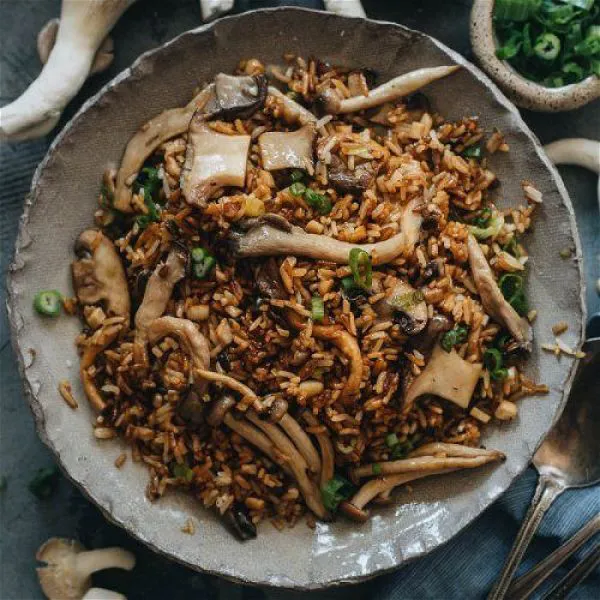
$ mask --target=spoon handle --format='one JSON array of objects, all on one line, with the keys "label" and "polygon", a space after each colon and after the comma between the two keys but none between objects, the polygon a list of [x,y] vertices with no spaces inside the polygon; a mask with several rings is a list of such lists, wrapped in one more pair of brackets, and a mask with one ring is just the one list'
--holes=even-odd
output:
[{"label": "spoon handle", "polygon": [[553,478],[541,475],[529,508],[501,573],[489,595],[487,600],[500,600],[504,598],[514,575],[543,517],[553,502],[564,490],[564,486]]},{"label": "spoon handle", "polygon": [[590,539],[600,532],[600,512],[593,517],[575,534],[566,542],[549,555],[537,565],[525,574],[513,582],[508,591],[509,600],[525,600],[559,567]]}]

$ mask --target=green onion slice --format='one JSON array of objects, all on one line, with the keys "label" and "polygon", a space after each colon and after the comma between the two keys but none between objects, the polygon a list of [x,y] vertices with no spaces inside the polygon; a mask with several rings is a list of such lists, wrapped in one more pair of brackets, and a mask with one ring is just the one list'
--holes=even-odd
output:
[{"label": "green onion slice", "polygon": [[353,495],[355,488],[347,479],[336,474],[333,478],[326,482],[321,488],[321,494],[324,506],[329,511],[334,512],[342,501],[348,499]]},{"label": "green onion slice", "polygon": [[467,340],[468,334],[468,328],[463,325],[456,325],[453,329],[448,331],[444,333],[441,339],[441,346],[446,352],[450,352],[452,348],[463,343]]},{"label": "green onion slice", "polygon": [[395,433],[391,433],[385,436],[385,443],[390,449],[396,446],[399,442],[397,435]]},{"label": "green onion slice", "polygon": [[194,475],[193,470],[186,464],[182,464],[176,463],[173,469],[173,475],[178,478],[184,479],[187,482],[192,482]]},{"label": "green onion slice", "polygon": [[290,192],[292,195],[297,197],[301,196],[305,193],[306,189],[306,188],[305,184],[300,181],[293,181],[295,182],[291,184],[289,188]]},{"label": "green onion slice", "polygon": [[534,46],[534,54],[542,60],[551,61],[557,58],[561,48],[561,43],[559,38],[555,34],[546,32],[538,37]]},{"label": "green onion slice", "polygon": [[291,178],[293,182],[297,182],[302,180],[304,177],[304,172],[298,169],[294,169],[291,173]]},{"label": "green onion slice", "polygon": [[322,298],[318,296],[313,296],[311,303],[311,316],[313,321],[322,321],[324,318],[324,303]]},{"label": "green onion slice", "polygon": [[33,305],[35,309],[39,314],[44,316],[55,317],[60,314],[62,305],[62,296],[57,290],[45,290],[39,292],[34,296]]},{"label": "green onion slice", "polygon": [[482,151],[481,146],[475,144],[468,147],[462,152],[462,156],[466,158],[480,159],[482,155]]},{"label": "green onion slice", "polygon": [[355,284],[359,287],[366,290],[370,289],[372,284],[372,265],[370,256],[367,252],[359,248],[354,248],[350,250],[349,257],[349,264],[351,269]]},{"label": "green onion slice", "polygon": [[328,197],[318,193],[311,189],[307,188],[304,193],[304,197],[308,205],[310,206],[322,215],[326,215],[330,213],[332,208],[332,204],[330,199]]}]

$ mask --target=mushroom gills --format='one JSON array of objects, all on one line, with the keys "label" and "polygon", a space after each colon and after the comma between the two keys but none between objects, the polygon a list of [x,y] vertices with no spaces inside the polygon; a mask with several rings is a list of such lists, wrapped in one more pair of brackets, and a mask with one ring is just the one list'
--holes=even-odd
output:
[{"label": "mushroom gills", "polygon": [[258,142],[263,168],[270,171],[292,168],[307,170],[313,170],[313,142],[316,131],[312,125],[306,125],[293,132],[265,132],[258,138]]},{"label": "mushroom gills", "polygon": [[251,139],[250,135],[227,135],[216,132],[205,122],[201,113],[195,113],[190,126],[185,162],[182,172],[180,185],[185,199],[189,204],[202,207],[206,205],[206,201],[225,186],[241,187],[245,184],[247,157]]}]

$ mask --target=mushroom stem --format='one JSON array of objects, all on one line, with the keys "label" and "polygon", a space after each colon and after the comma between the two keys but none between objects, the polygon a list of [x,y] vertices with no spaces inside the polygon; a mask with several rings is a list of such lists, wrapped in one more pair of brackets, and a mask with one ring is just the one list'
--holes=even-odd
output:
[{"label": "mushroom stem", "polygon": [[114,591],[101,588],[90,588],[82,598],[81,600],[127,600],[125,596],[119,593]]},{"label": "mushroom stem", "polygon": [[494,458],[502,458],[505,456],[497,450],[490,450],[483,448],[476,448],[459,444],[437,442],[433,442],[421,446],[409,454],[409,458],[425,456],[433,456],[442,455],[454,457],[475,457],[486,456]]},{"label": "mushroom stem", "polygon": [[327,90],[324,96],[327,111],[338,114],[355,112],[378,106],[387,102],[391,102],[414,92],[428,84],[447,76],[459,69],[460,65],[453,65],[418,69],[401,75],[370,91],[367,96],[359,96],[343,99]]},{"label": "mushroom stem", "polygon": [[195,375],[206,380],[220,383],[242,395],[242,404],[246,398],[252,400],[252,405],[260,414],[264,409],[258,397],[253,390],[241,382],[230,376],[212,371],[205,368],[199,368],[195,370]]},{"label": "mushroom stem", "polygon": [[353,470],[353,477],[360,478],[372,476],[375,465],[379,465],[378,469],[382,475],[387,475],[434,470],[441,468],[474,468],[492,462],[504,459],[504,454],[498,451],[494,453],[470,457],[444,457],[422,456],[394,461],[389,461],[364,465]]},{"label": "mushroom stem", "polygon": [[313,113],[293,100],[276,88],[269,85],[267,94],[275,98],[280,102],[282,109],[282,117],[288,122],[296,122],[303,126],[311,124],[314,125],[317,121],[317,119]]},{"label": "mushroom stem", "polygon": [[133,554],[121,548],[115,547],[87,551],[77,554],[75,561],[77,571],[82,575],[87,576],[97,571],[112,568],[117,568],[127,570],[132,570],[135,565],[135,558]]},{"label": "mushroom stem", "polygon": [[321,470],[321,462],[318,453],[309,437],[296,420],[287,413],[278,421],[281,427],[296,446],[298,450],[305,460],[311,472],[318,474]]},{"label": "mushroom stem", "polygon": [[247,417],[253,424],[264,432],[273,442],[289,459],[289,466],[293,473],[308,507],[320,518],[325,518],[327,514],[322,502],[319,492],[313,482],[308,478],[307,473],[308,465],[304,459],[286,435],[275,425],[262,421],[254,412],[248,412]]},{"label": "mushroom stem", "polygon": [[360,17],[366,17],[366,14],[360,0],[324,0],[325,8],[326,10],[343,16]]},{"label": "mushroom stem", "polygon": [[[321,487],[327,483],[334,476],[334,450],[330,439],[327,433],[323,432],[313,434],[316,438],[320,448],[321,456],[321,462],[320,485]],[[318,426],[318,422],[314,416],[309,411],[304,411],[302,416],[309,426],[314,427]]]},{"label": "mushroom stem", "polygon": [[600,175],[600,142],[583,138],[568,138],[553,142],[545,146],[544,149],[551,161],[555,164],[563,164],[580,166],[596,173]]},{"label": "mushroom stem", "polygon": [[264,453],[274,462],[280,465],[288,475],[292,475],[292,472],[288,465],[287,460],[266,435],[257,428],[252,425],[245,419],[237,420],[229,413],[224,416],[223,423],[228,427]]},{"label": "mushroom stem", "polygon": [[55,126],[65,106],[75,96],[88,76],[98,48],[106,36],[123,12],[132,4],[134,0],[63,0],[59,27],[55,44],[46,63],[37,79],[30,85],[20,97],[0,110],[0,139],[24,140],[46,134]]}]

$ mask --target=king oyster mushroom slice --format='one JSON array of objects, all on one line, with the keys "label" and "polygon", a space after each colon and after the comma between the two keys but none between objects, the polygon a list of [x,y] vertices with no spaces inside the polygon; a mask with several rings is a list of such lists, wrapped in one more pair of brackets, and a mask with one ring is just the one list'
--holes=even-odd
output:
[{"label": "king oyster mushroom slice", "polygon": [[195,112],[202,109],[214,96],[214,84],[210,84],[192,99],[185,107],[166,110],[142,125],[138,131],[129,141],[126,147],[116,179],[116,188],[114,198],[114,207],[121,212],[132,212],[132,186],[145,161],[162,143],[187,131],[191,120]]},{"label": "king oyster mushroom slice", "polygon": [[374,307],[380,318],[383,320],[399,319],[402,332],[408,335],[414,335],[419,333],[426,327],[428,320],[428,309],[422,293],[414,288],[407,282],[398,280],[394,287],[390,289],[385,298],[378,302]]},{"label": "king oyster mushroom slice", "polygon": [[322,91],[320,99],[327,113],[335,114],[356,112],[378,106],[385,103],[394,101],[454,72],[459,69],[458,65],[419,69],[399,76],[370,91],[367,96],[358,96],[344,99],[336,90],[329,88]]},{"label": "king oyster mushroom slice", "polygon": [[140,333],[146,330],[150,323],[164,314],[175,286],[185,275],[187,258],[182,251],[175,249],[170,251],[165,262],[159,263],[148,280],[142,302],[135,315],[135,326]]},{"label": "king oyster mushroom slice", "polygon": [[214,96],[208,103],[202,111],[207,119],[219,118],[225,120],[231,120],[235,118],[245,119],[250,117],[263,106],[267,95],[267,81],[265,75],[247,76],[234,76],[223,73],[218,73],[215,78],[214,85]]},{"label": "king oyster mushroom slice", "polygon": [[493,273],[475,237],[470,234],[468,238],[468,246],[469,262],[473,276],[474,282],[484,308],[495,320],[504,325],[515,339],[525,350],[530,350],[533,336],[531,327],[527,320],[521,317],[504,297],[496,281]]},{"label": "king oyster mushroom slice", "polygon": [[482,371],[482,364],[469,362],[460,357],[454,349],[447,353],[438,343],[434,349],[431,357],[425,368],[412,383],[406,392],[404,402],[404,411],[408,411],[417,398],[425,394],[432,394],[453,402],[465,410],[468,406]]},{"label": "king oyster mushroom slice", "polygon": [[46,596],[51,600],[81,600],[91,587],[91,574],[104,569],[117,568],[131,571],[135,565],[135,556],[122,548],[115,547],[88,551],[78,541],[60,538],[51,538],[40,547],[36,555],[37,560],[47,564],[36,569],[41,586]]},{"label": "king oyster mushroom slice", "polygon": [[75,252],[80,258],[72,263],[72,281],[78,299],[80,303],[88,305],[104,302],[108,314],[124,317],[129,323],[130,313],[130,299],[125,272],[119,256],[112,241],[101,232],[90,228],[80,234],[75,244]]},{"label": "king oyster mushroom slice", "polygon": [[421,215],[414,210],[420,202],[413,200],[405,206],[401,219],[401,231],[387,240],[370,244],[354,244],[337,240],[325,235],[307,233],[301,228],[294,226],[284,229],[266,220],[267,215],[254,221],[253,226],[246,233],[232,237],[233,249],[238,257],[288,255],[309,257],[318,260],[329,261],[341,264],[348,264],[350,251],[354,248],[362,249],[371,255],[372,264],[376,266],[390,262],[402,254],[411,251],[418,241],[422,219]]},{"label": "king oyster mushroom slice", "polygon": [[281,116],[287,123],[298,123],[303,126],[311,124],[314,125],[318,121],[314,114],[293,100],[276,88],[272,86],[268,86],[268,95],[277,99],[281,106],[282,112]]},{"label": "king oyster mushroom slice", "polygon": [[250,135],[228,135],[215,132],[206,122],[202,114],[198,111],[192,119],[189,130],[186,158],[182,172],[180,184],[184,197],[188,204],[201,207],[206,205],[206,201],[225,186],[241,187],[245,184],[247,157],[251,139]]},{"label": "king oyster mushroom slice", "polygon": [[265,132],[258,139],[263,168],[270,171],[293,168],[313,171],[313,141],[316,132],[314,126],[308,124],[293,132]]},{"label": "king oyster mushroom slice", "polygon": [[[334,449],[331,440],[327,431],[317,433],[313,434],[316,438],[319,445],[321,456],[321,469],[319,481],[321,488],[334,476]],[[310,427],[318,427],[319,423],[312,413],[304,410],[302,417]]]}]

